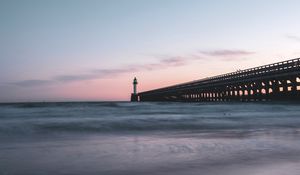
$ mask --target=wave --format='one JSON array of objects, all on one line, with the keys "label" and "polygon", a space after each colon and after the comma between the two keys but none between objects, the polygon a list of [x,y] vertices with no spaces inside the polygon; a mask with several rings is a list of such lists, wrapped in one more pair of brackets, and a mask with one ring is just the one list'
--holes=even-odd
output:
[{"label": "wave", "polygon": [[0,135],[29,134],[38,133],[75,132],[120,133],[124,132],[173,131],[186,131],[209,132],[229,131],[232,130],[243,132],[254,131],[268,129],[278,129],[285,128],[297,130],[300,126],[300,110],[298,104],[293,104],[229,103],[137,103],[115,102],[99,102],[83,103],[75,102],[73,103],[32,103],[0,105]]},{"label": "wave", "polygon": [[37,108],[54,107],[68,107],[85,106],[102,106],[113,107],[117,107],[119,106],[118,103],[114,102],[32,102],[28,103],[4,103],[0,104],[0,106],[10,107],[19,108]]},{"label": "wave", "polygon": [[139,118],[141,119],[134,118],[112,119],[59,119],[49,119],[39,120],[35,119],[29,120],[5,121],[0,124],[0,134],[28,134],[49,133],[66,132],[70,133],[77,132],[116,133],[129,132],[138,132],[161,131],[165,132],[172,131],[182,131],[205,132],[217,132],[232,131],[241,133],[264,130],[275,129],[287,129],[300,130],[300,120],[287,119],[270,121],[273,118],[257,119],[257,118],[253,121],[231,118],[211,118],[191,117],[189,118],[170,119],[164,118]]}]

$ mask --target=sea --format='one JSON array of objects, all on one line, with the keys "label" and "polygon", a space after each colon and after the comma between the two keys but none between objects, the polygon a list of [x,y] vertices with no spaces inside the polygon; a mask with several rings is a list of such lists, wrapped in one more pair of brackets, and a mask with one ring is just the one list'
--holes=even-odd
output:
[{"label": "sea", "polygon": [[294,102],[213,102],[189,103],[171,102],[73,102],[63,103],[16,103],[0,104],[0,175],[300,175],[300,103]]}]

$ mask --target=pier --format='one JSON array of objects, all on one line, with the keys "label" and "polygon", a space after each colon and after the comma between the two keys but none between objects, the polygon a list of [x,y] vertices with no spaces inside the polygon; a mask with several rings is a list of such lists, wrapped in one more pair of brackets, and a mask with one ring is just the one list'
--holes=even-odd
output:
[{"label": "pier", "polygon": [[131,101],[176,101],[189,102],[212,101],[256,101],[279,100],[300,100],[300,58],[298,58],[289,60],[247,69],[211,77],[165,87],[143,92],[137,93]]}]

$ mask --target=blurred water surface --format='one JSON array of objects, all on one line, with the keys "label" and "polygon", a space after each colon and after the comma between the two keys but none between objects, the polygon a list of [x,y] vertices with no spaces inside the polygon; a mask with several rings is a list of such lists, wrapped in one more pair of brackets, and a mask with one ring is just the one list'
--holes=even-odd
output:
[{"label": "blurred water surface", "polygon": [[30,103],[0,104],[0,174],[29,174],[33,175],[64,174],[104,174],[129,175],[140,174],[175,175],[179,174],[232,175],[237,174],[250,175],[284,175],[300,174],[300,104],[287,102],[277,103],[266,102],[258,103],[143,103],[111,102],[77,103]]}]

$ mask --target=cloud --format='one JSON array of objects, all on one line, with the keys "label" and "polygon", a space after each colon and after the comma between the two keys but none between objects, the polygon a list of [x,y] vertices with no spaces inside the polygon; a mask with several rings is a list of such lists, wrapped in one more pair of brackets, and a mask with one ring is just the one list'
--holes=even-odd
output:
[{"label": "cloud", "polygon": [[213,59],[209,56],[219,57],[223,57],[220,59],[223,61],[235,61],[243,58],[235,58],[238,56],[243,56],[252,54],[255,52],[251,52],[242,50],[216,50],[212,51],[203,51],[199,53],[185,56],[171,56],[163,55],[155,56],[160,59],[157,63],[138,64],[126,65],[118,68],[112,69],[97,69],[91,70],[86,73],[82,74],[71,74],[59,75],[54,77],[47,80],[26,80],[13,83],[15,85],[23,87],[40,86],[49,85],[61,82],[63,83],[70,82],[90,80],[97,79],[109,78],[119,76],[128,73],[143,71],[150,71],[182,66],[186,65],[193,61],[198,60],[206,61]]},{"label": "cloud", "polygon": [[291,35],[286,35],[287,38],[295,41],[300,42],[300,37],[299,36]]},{"label": "cloud", "polygon": [[168,68],[169,67],[173,67],[182,66],[187,64],[187,60],[183,57],[168,57],[170,58],[161,59],[158,63],[154,63],[137,65],[129,65],[116,69],[98,69],[90,71],[88,74],[67,75],[62,75],[54,77],[54,80],[59,81],[65,82],[76,81],[105,78],[115,76],[119,76],[119,75],[133,72],[144,71],[149,71]]},{"label": "cloud", "polygon": [[142,71],[149,71],[163,69],[171,67],[176,67],[185,65],[188,63],[188,59],[184,57],[178,57],[167,57],[160,60],[156,63],[144,64],[137,65],[137,64],[133,65],[129,65],[115,69],[100,69],[92,70],[85,74],[69,74],[56,76],[51,79],[45,80],[28,80],[20,81],[12,83],[12,84],[23,87],[41,86],[48,85],[59,82],[68,82],[81,81],[88,80],[105,78],[109,77],[113,77],[128,73]]},{"label": "cloud", "polygon": [[228,57],[245,56],[250,55],[255,53],[253,52],[242,50],[214,50],[212,51],[200,51],[201,54],[208,56],[224,57]]},{"label": "cloud", "polygon": [[61,75],[54,77],[54,80],[62,82],[64,82],[79,81],[84,80],[99,79],[113,76],[117,76],[121,74],[133,72],[138,70],[136,69],[131,66],[129,67],[125,67],[117,69],[99,69],[93,70],[86,74],[82,74],[66,75]]},{"label": "cloud", "polygon": [[162,59],[157,63],[147,64],[140,65],[136,65],[137,68],[138,66],[138,71],[148,70],[148,71],[161,69],[165,69],[171,67],[177,67],[187,65],[190,60],[190,58],[186,57],[179,56],[171,57],[166,57]]},{"label": "cloud", "polygon": [[91,79],[94,77],[90,77],[93,75],[84,74],[80,74],[78,75],[61,75],[54,77],[54,80],[64,82],[73,81],[82,80],[86,80]]},{"label": "cloud", "polygon": [[12,84],[24,87],[35,86],[39,86],[48,85],[52,83],[52,81],[50,80],[36,80],[32,79],[34,80],[28,80],[20,81],[12,83]]},{"label": "cloud", "polygon": [[172,57],[165,59],[161,60],[161,64],[165,65],[166,66],[181,66],[186,64],[187,60],[187,58],[181,57],[177,56],[179,57]]}]

